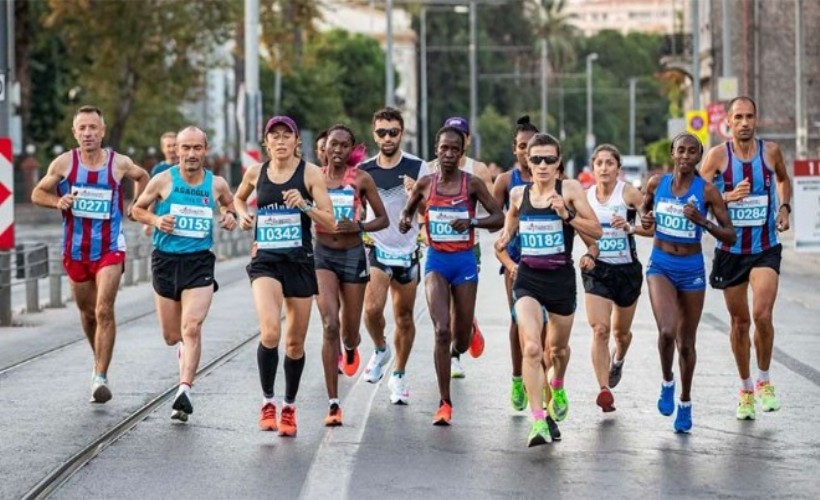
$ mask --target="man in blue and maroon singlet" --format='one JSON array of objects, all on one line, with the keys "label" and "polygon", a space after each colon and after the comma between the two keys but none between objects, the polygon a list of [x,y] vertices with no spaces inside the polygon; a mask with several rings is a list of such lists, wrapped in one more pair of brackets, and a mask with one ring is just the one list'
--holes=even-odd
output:
[{"label": "man in blue and maroon singlet", "polygon": [[[737,419],[755,419],[755,389],[763,411],[775,411],[781,408],[768,374],[773,351],[774,331],[772,316],[778,288],[782,247],[777,234],[789,228],[791,190],[790,181],[781,150],[776,143],[762,140],[755,136],[757,120],[755,103],[751,98],[743,96],[731,100],[727,114],[727,121],[732,133],[732,140],[714,147],[708,152],[701,168],[703,179],[714,182],[721,191],[737,236],[735,245],[718,242],[710,282],[713,288],[722,289],[731,320],[730,341],[742,384],[736,413]],[[756,387],[753,383],[750,372],[751,345],[748,333],[753,320],[755,328],[754,344],[759,372]],[[751,315],[749,309],[748,290],[751,286],[753,303]]]},{"label": "man in blue and maroon singlet", "polygon": [[46,174],[32,192],[32,203],[62,211],[64,240],[63,261],[80,314],[82,326],[95,355],[91,402],[104,403],[112,398],[106,375],[112,356],[115,334],[114,303],[119,286],[125,258],[125,238],[122,230],[123,218],[123,201],[122,178],[127,177],[136,182],[136,196],[141,193],[149,179],[148,173],[137,165],[129,158],[102,147],[105,125],[101,109],[91,106],[82,106],[75,114],[71,130],[80,147],[64,153],[52,161]]}]

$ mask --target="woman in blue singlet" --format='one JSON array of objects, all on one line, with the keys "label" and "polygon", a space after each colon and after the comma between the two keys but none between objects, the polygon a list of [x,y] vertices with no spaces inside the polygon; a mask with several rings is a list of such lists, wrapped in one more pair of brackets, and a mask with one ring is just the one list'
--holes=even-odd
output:
[{"label": "woman in blue singlet", "polygon": [[[661,415],[670,416],[675,410],[675,386],[672,366],[676,347],[678,351],[682,385],[674,426],[675,432],[689,432],[692,426],[690,390],[696,361],[695,343],[697,330],[703,308],[706,283],[701,239],[704,229],[721,241],[734,243],[736,236],[720,193],[714,186],[704,181],[695,170],[703,155],[703,147],[695,136],[684,132],[673,139],[671,150],[674,166],[673,173],[653,176],[648,183],[643,201],[641,222],[644,229],[655,228],[654,246],[646,272],[650,298],[659,333],[658,345],[663,377],[661,391],[657,406]],[[707,210],[712,210],[717,224],[707,219]]]}]

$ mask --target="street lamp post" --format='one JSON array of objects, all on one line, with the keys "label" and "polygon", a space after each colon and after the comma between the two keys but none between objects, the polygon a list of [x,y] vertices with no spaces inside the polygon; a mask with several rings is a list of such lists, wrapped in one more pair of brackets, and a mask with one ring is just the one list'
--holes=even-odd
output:
[{"label": "street lamp post", "polygon": [[598,54],[593,52],[586,56],[587,95],[587,134],[586,138],[587,158],[588,162],[595,144],[595,137],[593,131],[593,114],[592,91],[592,62],[598,59]]}]

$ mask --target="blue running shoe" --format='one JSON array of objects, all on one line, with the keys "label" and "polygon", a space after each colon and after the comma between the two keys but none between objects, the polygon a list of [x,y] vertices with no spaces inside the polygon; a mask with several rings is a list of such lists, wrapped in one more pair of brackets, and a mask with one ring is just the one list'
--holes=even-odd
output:
[{"label": "blue running shoe", "polygon": [[691,405],[685,406],[678,405],[676,418],[674,424],[674,429],[676,433],[690,433],[692,426],[692,406]]},{"label": "blue running shoe", "polygon": [[674,394],[675,396],[675,386],[673,382],[671,386],[667,387],[662,384],[661,391],[657,404],[659,412],[664,416],[668,416],[672,415],[675,409]]}]

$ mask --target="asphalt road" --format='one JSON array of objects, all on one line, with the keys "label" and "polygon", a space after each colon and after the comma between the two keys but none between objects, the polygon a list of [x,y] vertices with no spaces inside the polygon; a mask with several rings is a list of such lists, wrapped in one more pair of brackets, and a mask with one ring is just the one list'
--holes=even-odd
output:
[{"label": "asphalt road", "polygon": [[[709,289],[698,341],[698,365],[693,389],[694,427],[691,435],[675,435],[671,418],[659,416],[655,406],[660,378],[654,322],[646,293],[641,298],[622,382],[615,391],[617,412],[603,415],[594,403],[597,390],[589,358],[590,330],[586,322],[579,279],[579,307],[571,343],[573,352],[566,381],[571,406],[568,418],[561,424],[563,442],[527,449],[528,412],[514,412],[508,403],[510,379],[507,314],[502,284],[486,238],[477,313],[488,345],[480,359],[463,358],[468,377],[453,382],[454,418],[449,429],[430,425],[438,400],[432,360],[432,329],[421,288],[416,311],[418,334],[408,368],[412,397],[410,406],[390,406],[386,381],[372,386],[358,378],[340,380],[345,426],[329,430],[322,426],[327,404],[320,360],[321,328],[315,307],[307,340],[307,362],[298,399],[299,436],[291,440],[257,430],[260,393],[253,341],[196,384],[193,393],[195,412],[187,424],[171,423],[167,402],[71,477],[54,495],[60,498],[155,498],[178,497],[225,498],[437,498],[764,497],[815,498],[819,487],[820,439],[813,403],[820,397],[820,339],[820,293],[816,285],[820,272],[804,260],[793,258],[785,264],[775,316],[777,335],[775,357],[771,372],[784,407],[779,413],[761,414],[752,422],[738,422],[734,416],[738,383],[727,335],[727,318],[721,295]],[[81,337],[76,311],[72,308],[31,315],[32,327],[0,330],[0,498],[18,498],[69,457],[177,381],[175,351],[163,344],[153,312],[149,285],[122,289],[118,304],[118,340],[110,376],[115,399],[102,407],[88,404],[90,350],[82,340],[13,368],[15,363]],[[205,324],[203,363],[253,334],[258,326],[241,260],[219,263],[217,278],[223,284]],[[372,345],[363,327],[362,364],[367,362]],[[281,362],[275,390],[281,396],[284,384]],[[649,242],[640,246],[642,261],[648,256]]]}]

